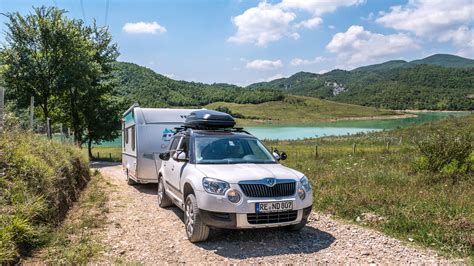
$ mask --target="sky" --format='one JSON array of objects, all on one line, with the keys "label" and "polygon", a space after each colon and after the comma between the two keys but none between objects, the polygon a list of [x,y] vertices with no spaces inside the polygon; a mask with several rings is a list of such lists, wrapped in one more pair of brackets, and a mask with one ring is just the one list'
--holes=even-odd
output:
[{"label": "sky", "polygon": [[[0,13],[18,12],[25,14],[31,12],[33,6],[56,6],[67,11],[67,16],[91,22],[95,19],[99,25],[107,26],[120,50],[119,60],[139,64],[174,79],[210,83],[229,83],[244,86],[253,83],[289,76],[300,71],[323,73],[336,68],[349,70],[361,66],[397,59],[414,60],[438,53],[454,54],[470,58],[474,58],[474,0],[269,0],[265,1],[251,0],[39,0],[0,0]],[[0,43],[4,43],[6,18],[0,15]]]}]

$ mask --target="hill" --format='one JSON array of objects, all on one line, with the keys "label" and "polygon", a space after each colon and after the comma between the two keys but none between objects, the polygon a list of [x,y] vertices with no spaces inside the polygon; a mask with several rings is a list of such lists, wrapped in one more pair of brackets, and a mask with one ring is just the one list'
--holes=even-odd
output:
[{"label": "hill", "polygon": [[114,75],[116,79],[115,94],[124,101],[124,107],[132,104],[136,102],[143,106],[150,107],[187,106],[200,106],[219,101],[241,103],[259,103],[269,101],[281,100],[284,96],[280,91],[264,89],[260,90],[252,90],[228,84],[208,84],[174,80],[159,74],[150,69],[132,63],[118,62],[115,65]]},{"label": "hill", "polygon": [[382,110],[375,108],[335,102],[309,97],[298,96],[287,96],[282,101],[274,101],[257,104],[244,104],[217,102],[205,106],[205,108],[211,109],[215,109],[227,112],[238,118],[246,118],[244,119],[238,119],[238,124],[243,125],[267,123],[276,124],[309,124],[317,122],[328,121],[340,119],[345,119],[367,117],[393,115],[397,115],[396,111]]},{"label": "hill", "polygon": [[435,55],[422,59],[409,62],[401,60],[390,61],[380,64],[361,67],[351,71],[335,70],[322,74],[317,74],[305,72],[300,72],[288,78],[284,78],[266,82],[249,85],[248,88],[257,89],[271,89],[280,90],[292,94],[317,97],[342,102],[391,109],[421,109],[444,110],[474,110],[474,101],[468,97],[474,93],[474,60],[451,55]]},{"label": "hill", "polygon": [[473,68],[474,66],[474,60],[454,55],[444,54],[437,54],[430,56],[423,59],[411,61],[409,64],[411,65],[424,64],[432,65],[436,65],[444,67],[459,68]]}]

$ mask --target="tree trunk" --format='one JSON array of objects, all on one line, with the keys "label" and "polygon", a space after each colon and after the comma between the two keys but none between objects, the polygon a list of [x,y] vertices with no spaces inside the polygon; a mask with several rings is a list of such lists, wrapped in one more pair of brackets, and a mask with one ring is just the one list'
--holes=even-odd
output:
[{"label": "tree trunk", "polygon": [[88,145],[88,149],[89,159],[93,159],[92,149],[91,144],[92,144],[92,140],[89,136]]},{"label": "tree trunk", "polygon": [[82,133],[80,127],[79,114],[77,113],[76,106],[74,98],[76,97],[74,88],[72,88],[70,92],[70,99],[72,124],[74,131],[74,142],[80,149],[82,145]]}]

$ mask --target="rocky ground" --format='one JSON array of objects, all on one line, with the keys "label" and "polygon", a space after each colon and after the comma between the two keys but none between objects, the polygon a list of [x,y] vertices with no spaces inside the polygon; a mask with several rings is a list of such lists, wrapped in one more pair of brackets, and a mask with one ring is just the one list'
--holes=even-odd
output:
[{"label": "rocky ground", "polygon": [[99,169],[112,185],[110,193],[108,224],[101,237],[109,249],[104,255],[105,261],[140,262],[146,264],[155,264],[160,262],[173,263],[277,263],[281,264],[296,263],[356,263],[360,264],[379,263],[450,263],[457,262],[439,256],[433,251],[416,248],[407,243],[388,237],[375,231],[336,220],[327,215],[316,213],[311,213],[309,225],[300,232],[289,232],[279,229],[251,230],[244,231],[222,230],[214,230],[207,242],[196,244],[190,243],[186,237],[183,222],[183,212],[176,207],[163,210],[157,206],[156,185],[141,185],[131,186],[127,185],[120,166],[104,166]]}]

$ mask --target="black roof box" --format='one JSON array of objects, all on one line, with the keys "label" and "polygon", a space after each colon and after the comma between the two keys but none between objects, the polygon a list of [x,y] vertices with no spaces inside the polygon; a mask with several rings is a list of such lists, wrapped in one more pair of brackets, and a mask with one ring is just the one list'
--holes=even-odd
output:
[{"label": "black roof box", "polygon": [[186,119],[184,125],[186,127],[198,129],[217,128],[233,128],[236,123],[232,116],[226,113],[216,111],[212,110],[197,110],[199,111],[194,111],[190,113]]}]

